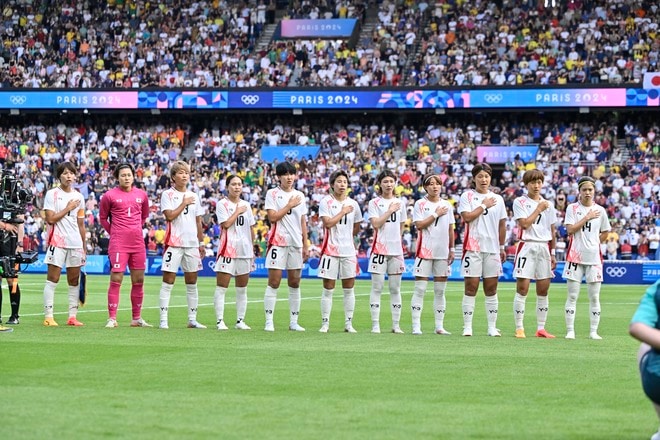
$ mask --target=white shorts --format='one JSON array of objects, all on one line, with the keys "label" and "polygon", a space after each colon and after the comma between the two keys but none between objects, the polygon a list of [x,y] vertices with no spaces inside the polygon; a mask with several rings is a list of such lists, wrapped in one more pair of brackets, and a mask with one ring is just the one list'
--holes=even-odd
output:
[{"label": "white shorts", "polygon": [[434,278],[447,277],[450,273],[447,259],[423,259],[418,257],[415,261],[413,272],[414,277],[428,278],[432,277]]},{"label": "white shorts", "polygon": [[229,257],[219,256],[215,263],[214,270],[216,272],[227,273],[233,276],[243,275],[251,272],[253,262],[252,258],[235,258]]},{"label": "white shorts", "polygon": [[62,268],[75,267],[80,267],[85,265],[86,260],[84,251],[82,248],[72,249],[61,248],[53,246],[49,246],[45,258],[45,263]]},{"label": "white shorts", "polygon": [[302,248],[289,246],[272,246],[267,250],[266,261],[266,269],[292,270],[301,269],[303,268]]},{"label": "white shorts", "polygon": [[198,248],[190,247],[167,247],[163,253],[161,270],[165,272],[177,273],[180,267],[184,273],[197,272],[202,270],[202,262]]},{"label": "white shorts", "polygon": [[357,257],[355,256],[343,257],[324,255],[323,254],[319,262],[318,273],[319,278],[335,280],[338,279],[351,279],[356,277],[357,273]]},{"label": "white shorts", "polygon": [[578,264],[566,261],[562,275],[564,279],[582,282],[584,276],[587,283],[601,283],[603,280],[603,264],[589,265]]},{"label": "white shorts", "polygon": [[551,257],[548,243],[538,242],[521,242],[516,252],[514,263],[515,262],[513,274],[514,278],[530,279],[539,280],[553,278],[554,274],[552,270],[551,261]]},{"label": "white shorts", "polygon": [[372,273],[394,275],[402,274],[405,270],[403,255],[389,256],[377,254],[372,254],[369,259],[369,267],[368,272]]},{"label": "white shorts", "polygon": [[502,274],[502,267],[499,253],[495,254],[470,251],[466,251],[463,256],[461,267],[461,273],[463,277],[499,278]]}]

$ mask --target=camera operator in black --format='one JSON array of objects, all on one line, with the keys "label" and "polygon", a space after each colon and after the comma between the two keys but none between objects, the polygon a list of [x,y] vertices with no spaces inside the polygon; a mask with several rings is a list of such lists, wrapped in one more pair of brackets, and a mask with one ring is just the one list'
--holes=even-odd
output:
[{"label": "camera operator in black", "polygon": [[[21,222],[20,224],[8,223],[0,220],[0,258],[5,257],[11,257],[15,256],[17,252],[23,252],[23,244],[24,226]],[[7,282],[9,289],[9,300],[11,308],[11,315],[6,324],[14,325],[19,324],[19,312],[21,295],[17,277],[12,278],[7,278]],[[1,282],[0,284],[0,323],[1,321],[2,298],[3,299]],[[24,216],[21,215],[16,218],[23,220]],[[1,214],[0,218],[4,218]]]}]

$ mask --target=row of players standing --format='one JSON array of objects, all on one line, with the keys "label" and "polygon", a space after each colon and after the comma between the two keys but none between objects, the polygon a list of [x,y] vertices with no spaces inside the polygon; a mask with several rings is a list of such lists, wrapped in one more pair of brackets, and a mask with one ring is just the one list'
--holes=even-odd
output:
[{"label": "row of players standing", "polygon": [[[483,162],[472,169],[474,188],[462,193],[457,211],[466,223],[461,271],[464,278],[463,315],[463,336],[471,336],[476,295],[482,278],[489,337],[502,335],[496,325],[499,308],[497,290],[504,254],[506,209],[502,197],[490,190],[492,168]],[[291,331],[305,331],[299,324],[301,271],[308,252],[305,194],[294,189],[297,172],[294,165],[285,161],[275,167],[279,186],[266,192],[265,207],[271,225],[266,256],[268,283],[264,297],[265,331],[275,331],[273,317],[283,271],[287,271]],[[120,288],[126,266],[131,269],[132,326],[151,327],[141,316],[146,255],[141,230],[149,212],[147,193],[133,186],[135,175],[132,165],[122,164],[113,171],[119,185],[102,196],[99,220],[110,235],[109,253],[111,276],[108,297],[109,318],[106,327],[116,327]],[[523,321],[530,280],[536,280],[537,337],[554,338],[544,329],[548,310],[548,291],[555,267],[555,234],[556,212],[552,204],[540,196],[545,175],[537,170],[528,170],[523,178],[528,194],[514,200],[514,216],[522,231],[515,259],[516,294],[514,299],[515,337],[525,338]],[[188,309],[188,328],[206,328],[197,321],[198,294],[197,274],[201,267],[204,249],[201,219],[203,211],[198,195],[187,190],[191,171],[186,162],[176,162],[169,171],[173,186],[161,195],[161,209],[168,223],[162,269],[163,277],[160,293],[160,328],[167,328],[170,297],[178,269],[183,269]],[[331,193],[320,201],[319,212],[325,231],[317,275],[324,280],[321,298],[321,332],[328,332],[336,279],[342,280],[345,332],[355,333],[352,323],[355,306],[354,285],[358,267],[354,242],[363,216],[358,203],[349,197],[348,174],[337,170],[329,179]],[[422,334],[421,314],[428,281],[433,278],[435,334],[450,335],[444,327],[446,280],[454,257],[454,208],[440,196],[442,184],[439,176],[427,175],[422,182],[427,195],[415,203],[412,220],[419,231],[414,269],[415,283],[412,304],[412,334]],[[85,259],[84,200],[73,188],[77,169],[70,163],[63,163],[56,172],[61,187],[49,190],[45,203],[46,219],[49,226],[47,255],[48,277],[44,292],[45,326],[57,325],[53,318],[53,297],[62,267],[66,267],[69,287],[69,325],[83,325],[77,318],[77,278]],[[587,176],[578,181],[579,201],[568,206],[565,223],[571,237],[564,274],[568,292],[565,310],[566,338],[575,339],[574,324],[576,303],[582,281],[585,277],[590,301],[590,338],[597,339],[600,314],[599,292],[602,281],[602,262],[599,256],[600,243],[611,229],[605,210],[594,203],[595,181]],[[401,278],[404,268],[401,234],[408,212],[394,193],[396,175],[385,170],[376,177],[377,195],[369,202],[367,217],[374,231],[373,244],[368,266],[372,281],[370,308],[373,333],[380,333],[380,304],[387,274],[390,297],[393,333],[401,333]],[[254,218],[250,205],[241,198],[243,183],[238,175],[226,178],[227,197],[218,203],[217,214],[222,233],[215,269],[217,275],[214,302],[217,330],[228,330],[224,315],[224,298],[232,276],[235,280],[237,317],[235,329],[251,329],[245,322],[248,277],[253,267]]]}]

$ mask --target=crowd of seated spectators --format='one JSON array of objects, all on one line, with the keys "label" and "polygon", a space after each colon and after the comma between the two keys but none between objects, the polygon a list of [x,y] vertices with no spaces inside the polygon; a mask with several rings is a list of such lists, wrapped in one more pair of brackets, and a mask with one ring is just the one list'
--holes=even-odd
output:
[{"label": "crowd of seated spectators", "polygon": [[[656,2],[632,0],[577,0],[559,3],[557,7],[544,7],[536,0],[517,2],[484,2],[384,0],[378,3],[377,26],[371,38],[361,40],[352,48],[346,40],[273,40],[261,51],[255,46],[266,24],[275,22],[275,0],[231,0],[150,2],[143,0],[11,0],[3,3],[0,20],[0,85],[7,87],[54,88],[238,87],[331,86],[359,87],[404,85],[431,86],[592,83],[639,83],[645,71],[657,71],[659,11]],[[292,3],[287,18],[332,18],[355,17],[365,22],[368,8],[361,0],[306,0]]]},{"label": "crowd of seated spectators", "polygon": [[[537,142],[540,146],[536,160],[526,162],[514,157],[496,174],[493,184],[505,199],[510,215],[507,224],[507,242],[512,247],[518,236],[511,206],[514,198],[522,194],[522,173],[534,167],[544,171],[547,180],[542,194],[558,208],[558,254],[561,259],[567,243],[566,230],[562,222],[567,205],[577,200],[577,179],[586,174],[597,178],[597,202],[607,209],[613,224],[613,232],[603,247],[604,258],[654,259],[658,251],[657,236],[660,230],[660,141],[655,135],[659,127],[653,122],[617,124],[607,119],[569,122],[560,120],[538,122],[532,119],[502,118],[495,124],[484,119],[459,119],[439,123],[435,117],[417,118],[406,125],[373,117],[295,119],[275,117],[227,118],[211,123],[204,130],[189,121],[160,122],[146,117],[139,125],[124,118],[63,122],[51,119],[22,125],[0,123],[0,166],[4,169],[14,169],[22,181],[36,196],[26,220],[27,240],[35,247],[43,243],[44,223],[40,212],[45,191],[53,185],[53,170],[60,161],[69,160],[78,165],[81,174],[78,187],[85,197],[90,253],[104,253],[107,248],[107,237],[98,222],[98,201],[103,192],[114,185],[111,169],[123,160],[135,164],[137,182],[149,192],[152,212],[144,233],[151,253],[161,252],[166,223],[158,209],[161,191],[169,187],[169,163],[186,156],[194,168],[192,183],[208,210],[203,219],[209,253],[215,250],[220,232],[214,216],[216,203],[223,197],[225,176],[233,173],[242,176],[245,182],[244,197],[253,205],[257,220],[256,253],[263,254],[268,227],[263,204],[264,191],[277,184],[272,164],[260,160],[259,151],[263,145],[319,145],[319,158],[302,158],[296,161],[299,172],[297,187],[307,195],[310,209],[309,230],[312,252],[317,252],[323,237],[323,228],[318,215],[318,202],[328,191],[328,176],[336,169],[346,169],[350,176],[351,194],[366,211],[366,203],[373,195],[373,180],[382,169],[390,169],[400,177],[395,193],[404,199],[410,213],[415,200],[422,196],[421,177],[430,172],[441,175],[444,185],[443,196],[455,205],[462,192],[468,188],[477,144],[522,145]],[[414,253],[416,236],[414,225],[408,220],[403,237],[408,257]],[[360,255],[367,255],[372,232],[365,221],[360,236]],[[462,235],[462,222],[456,213],[457,224],[456,235],[459,246]]]}]

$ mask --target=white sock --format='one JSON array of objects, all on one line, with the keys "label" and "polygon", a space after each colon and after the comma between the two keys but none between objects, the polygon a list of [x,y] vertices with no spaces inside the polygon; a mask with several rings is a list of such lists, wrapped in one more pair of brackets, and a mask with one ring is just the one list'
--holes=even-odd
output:
[{"label": "white sock", "polygon": [[353,314],[354,316],[355,302],[355,297],[354,288],[344,288],[343,290],[344,298],[343,298],[345,317],[345,326],[347,327],[352,324]]},{"label": "white sock", "polygon": [[498,298],[497,294],[490,296],[486,296],[485,301],[485,305],[487,316],[487,321],[488,329],[491,330],[496,329],[496,325],[498,314]]},{"label": "white sock", "polygon": [[198,294],[197,283],[193,284],[186,284],[186,294],[188,309],[188,321],[196,321],[197,317],[198,301]]},{"label": "white sock", "polygon": [[423,304],[425,292],[428,282],[427,280],[415,280],[414,286],[414,290],[413,295],[411,301],[412,323],[412,329],[421,329],[421,315],[423,308]]},{"label": "white sock", "polygon": [[324,325],[329,324],[329,320],[332,308],[334,289],[328,289],[322,288],[321,306],[321,310],[322,324]]},{"label": "white sock", "polygon": [[435,329],[444,329],[444,320],[446,308],[446,301],[445,294],[447,282],[445,281],[439,281],[433,283],[434,293],[434,307]]},{"label": "white sock", "polygon": [[541,330],[545,328],[549,307],[549,301],[548,296],[537,296],[536,305],[537,330]]},{"label": "white sock", "polygon": [[265,291],[264,300],[264,305],[265,317],[266,323],[273,323],[273,318],[277,297],[277,289],[267,286]]},{"label": "white sock", "polygon": [[50,281],[46,281],[44,288],[43,296],[44,306],[44,313],[46,318],[53,318],[54,314],[54,297],[55,291],[57,284]]},{"label": "white sock", "polygon": [[590,307],[590,333],[597,333],[599,325],[601,312],[601,308],[599,298],[600,291],[601,287],[600,283],[587,283],[587,289],[589,297]]},{"label": "white sock", "polygon": [[214,296],[214,306],[216,317],[217,322],[221,322],[224,318],[225,298],[227,288],[219,286],[216,286]]},{"label": "white sock", "polygon": [[402,308],[402,300],[400,291],[401,283],[401,274],[397,275],[389,275],[389,280],[390,300],[392,311],[392,327],[399,327]]},{"label": "white sock", "polygon": [[525,324],[523,324],[526,302],[526,295],[521,295],[520,293],[516,293],[514,297],[513,308],[514,316],[514,320],[516,329],[523,329]]},{"label": "white sock", "polygon": [[573,280],[567,280],[567,299],[565,305],[565,317],[566,327],[567,331],[574,331],[574,325],[576,309],[576,303],[579,295],[580,289],[580,282]]},{"label": "white sock", "polygon": [[79,304],[79,286],[72,286],[68,285],[68,296],[69,308],[68,312],[69,314],[69,318],[73,317],[74,319],[77,315]]},{"label": "white sock", "polygon": [[159,296],[160,318],[161,321],[168,321],[168,312],[171,294],[173,288],[173,284],[169,284],[162,281]]},{"label": "white sock", "polygon": [[290,317],[290,324],[297,324],[300,311],[301,295],[300,288],[295,288],[289,287],[289,295]]},{"label": "white sock", "polygon": [[472,329],[473,316],[475,307],[476,297],[472,296],[464,295],[462,303],[462,308],[464,324],[464,329]]},{"label": "white sock", "polygon": [[236,302],[237,322],[244,322],[247,308],[247,286],[245,287],[235,287],[236,295]]},{"label": "white sock", "polygon": [[382,291],[384,284],[384,274],[379,274],[375,273],[371,274],[372,284],[370,296],[370,310],[372,323],[379,323],[380,310],[381,298]]}]

